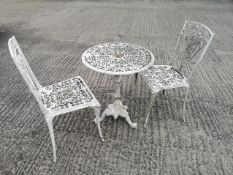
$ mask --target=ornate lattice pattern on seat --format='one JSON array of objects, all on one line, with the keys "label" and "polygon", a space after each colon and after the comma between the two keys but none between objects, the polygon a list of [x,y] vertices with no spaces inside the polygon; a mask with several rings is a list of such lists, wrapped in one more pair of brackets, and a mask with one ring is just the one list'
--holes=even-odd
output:
[{"label": "ornate lattice pattern on seat", "polygon": [[[172,67],[167,65],[159,66],[154,65],[147,70],[142,72],[142,76],[146,78],[148,84],[152,89],[155,88],[155,90],[160,89],[169,89],[169,87],[173,88],[182,86],[182,83],[184,83],[183,86],[187,87],[187,80],[181,79],[179,80],[178,76],[185,77],[184,69],[187,68],[186,73],[189,72],[189,74],[185,76],[189,79],[196,66],[202,59],[214,35],[208,28],[202,24],[195,22],[190,22],[186,21],[183,27],[178,40],[176,46],[171,55],[172,59]],[[195,67],[189,67],[190,64]]]},{"label": "ornate lattice pattern on seat", "polygon": [[182,87],[186,87],[186,93],[183,108],[183,118],[185,122],[185,114],[186,102],[190,88],[189,87],[188,80],[191,76],[198,64],[202,59],[214,36],[214,32],[213,34],[208,27],[202,24],[195,22],[190,22],[186,21],[181,31],[179,39],[177,41],[175,48],[172,53],[169,54],[172,62],[168,63],[173,65],[154,65],[147,70],[146,70],[141,73],[142,77],[146,80],[147,85],[149,86],[152,93],[150,100],[150,104],[147,110],[145,125],[146,126],[151,108],[154,100],[155,94],[161,90],[169,89],[173,88]]},{"label": "ornate lattice pattern on seat", "polygon": [[56,146],[54,134],[52,121],[54,117],[58,115],[63,114],[81,109],[88,107],[93,107],[96,117],[94,121],[98,128],[98,131],[101,138],[103,140],[102,132],[100,126],[100,103],[99,103],[81,77],[72,78],[55,84],[44,87],[40,85],[32,71],[27,61],[14,36],[8,40],[8,45],[10,53],[19,71],[23,77],[29,88],[35,97],[41,109],[44,114],[49,130],[50,135],[53,148],[54,162],[56,162]]},{"label": "ornate lattice pattern on seat", "polygon": [[172,66],[168,65],[153,65],[147,70],[143,72],[143,76],[148,83],[154,91],[158,91],[162,89],[169,89],[178,87],[183,86],[188,86],[187,79],[182,75],[175,69]]},{"label": "ornate lattice pattern on seat", "polygon": [[52,85],[47,86],[41,89],[40,94],[41,92],[41,96],[42,102],[48,109],[53,111],[57,111],[65,109],[70,108],[88,103],[90,103],[94,98],[89,90],[86,85],[80,77],[76,77],[76,78],[69,79]]}]

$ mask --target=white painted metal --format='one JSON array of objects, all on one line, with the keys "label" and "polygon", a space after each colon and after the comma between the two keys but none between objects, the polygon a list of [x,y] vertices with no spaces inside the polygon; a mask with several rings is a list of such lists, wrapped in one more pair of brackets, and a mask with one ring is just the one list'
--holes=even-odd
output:
[{"label": "white painted metal", "polygon": [[113,104],[109,104],[103,113],[102,113],[100,121],[101,121],[107,116],[113,116],[115,120],[116,119],[120,116],[126,119],[127,123],[133,128],[135,128],[137,127],[137,123],[132,123],[129,115],[127,111],[128,107],[125,105],[123,105],[120,99],[121,97],[120,91],[122,80],[122,76],[120,75],[115,75],[114,78],[114,82],[115,92],[113,96]]},{"label": "white painted metal", "polygon": [[[183,118],[186,122],[185,115],[186,101],[187,101],[189,90],[189,85],[188,81],[193,73],[196,69],[198,64],[200,63],[204,56],[215,34],[206,26],[200,23],[196,22],[191,22],[185,21],[179,37],[177,41],[171,61],[173,65],[153,65],[148,69],[140,73],[140,74],[150,88],[152,94],[156,94],[162,90],[175,88],[182,87],[187,87],[183,109]],[[147,123],[150,110],[148,110],[146,117],[145,128]],[[150,99],[150,106],[152,106],[153,101]],[[186,79],[185,72],[189,72]]]},{"label": "white painted metal", "polygon": [[93,70],[99,72],[114,75],[125,75],[137,73],[145,70],[149,68],[154,62],[154,55],[148,50],[140,46],[127,43],[113,42],[115,43],[106,43],[97,45],[90,48],[85,51],[82,55],[82,60],[84,64],[84,65]]},{"label": "white painted metal", "polygon": [[100,104],[84,81],[81,77],[77,77],[73,78],[51,85],[44,87],[40,85],[32,71],[27,61],[14,36],[13,36],[8,40],[8,45],[11,56],[13,59],[16,66],[23,77],[29,88],[35,97],[39,105],[39,106],[43,113],[48,126],[53,148],[54,162],[57,160],[56,155],[56,146],[55,141],[52,121],[55,116],[63,114],[81,109],[88,107],[93,108],[96,116],[95,120],[94,120],[98,128],[98,131],[102,141],[104,140],[102,134],[100,126]]},{"label": "white painted metal", "polygon": [[140,46],[135,45],[126,43],[108,43],[104,44],[100,44],[88,49],[83,53],[82,58],[83,63],[89,68],[95,71],[108,74],[114,75],[114,84],[115,92],[113,95],[114,101],[113,99],[113,104],[109,104],[103,113],[102,113],[100,121],[101,121],[107,116],[113,116],[115,120],[120,116],[126,119],[129,125],[133,128],[137,128],[137,123],[132,123],[130,119],[129,115],[127,111],[127,106],[122,104],[121,99],[120,101],[121,96],[120,91],[122,80],[122,75],[125,75],[137,73],[143,71],[147,69],[152,65],[154,61],[154,57],[152,53],[146,49]]}]

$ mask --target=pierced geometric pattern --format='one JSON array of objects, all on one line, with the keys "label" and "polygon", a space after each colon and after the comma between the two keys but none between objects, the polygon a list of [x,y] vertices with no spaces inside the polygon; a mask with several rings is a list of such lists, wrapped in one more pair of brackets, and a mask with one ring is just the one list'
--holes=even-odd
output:
[{"label": "pierced geometric pattern", "polygon": [[151,65],[152,65],[154,61],[154,57],[152,53],[146,49],[140,46],[130,44],[126,43],[107,43],[103,44],[97,45],[85,51],[83,55],[82,56],[83,63],[88,67],[96,71],[104,73],[113,74],[130,74],[145,70]]},{"label": "pierced geometric pattern", "polygon": [[144,71],[142,75],[154,91],[158,91],[164,89],[169,89],[184,86],[189,86],[187,80],[185,79],[187,78],[182,75],[170,65],[153,65],[148,69],[145,71]]},{"label": "pierced geometric pattern", "polygon": [[54,111],[58,111],[63,109],[70,108],[75,106],[84,104],[92,101],[93,100],[93,96],[92,95],[89,91],[86,84],[85,85],[83,81],[81,78],[78,77],[70,79],[51,85],[47,86],[41,89],[41,92],[40,90],[42,102],[49,110]]},{"label": "pierced geometric pattern", "polygon": [[[186,21],[180,34],[180,36],[176,45],[175,49],[176,53],[175,58],[173,61],[173,66],[178,70],[181,72],[184,72],[184,68],[186,73],[191,72],[194,67],[195,64],[199,62],[202,58],[208,46],[211,41],[214,34],[207,27],[202,24],[195,22],[190,22]],[[185,68],[189,67],[189,71]]]}]

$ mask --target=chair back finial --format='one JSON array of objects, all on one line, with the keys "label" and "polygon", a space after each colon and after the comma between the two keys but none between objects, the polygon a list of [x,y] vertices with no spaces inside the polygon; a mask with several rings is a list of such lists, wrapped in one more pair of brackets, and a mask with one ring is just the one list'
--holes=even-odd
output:
[{"label": "chair back finial", "polygon": [[22,51],[19,46],[17,41],[13,35],[9,40],[8,43],[9,50],[12,58],[13,58],[14,62],[22,76],[23,76],[23,78],[29,87],[30,90],[36,98],[37,100],[39,96],[39,89],[42,87],[37,80],[28,63]]},{"label": "chair back finial", "polygon": [[200,23],[196,22],[191,22],[185,21],[178,40],[175,47],[176,55],[174,66],[175,68],[183,73],[188,73],[187,77],[189,78],[192,74],[197,65],[201,61],[207,50],[214,36],[214,33],[206,26]]}]

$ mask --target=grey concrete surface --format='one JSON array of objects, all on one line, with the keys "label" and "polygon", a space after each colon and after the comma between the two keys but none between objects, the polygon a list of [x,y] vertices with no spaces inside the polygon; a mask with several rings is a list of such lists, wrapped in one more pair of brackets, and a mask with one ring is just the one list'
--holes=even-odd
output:
[{"label": "grey concrete surface", "polygon": [[[82,0],[0,0],[0,174],[5,175],[37,174],[41,175],[100,174],[124,174],[199,175],[233,175],[233,43],[233,1],[229,0],[113,0]],[[58,159],[56,163],[52,163],[52,149],[48,131],[43,115],[36,102],[16,68],[9,54],[7,47],[7,39],[13,35],[17,38],[33,70],[41,84],[45,86],[65,79],[79,75],[83,77],[101,103],[103,109],[111,102],[111,98],[108,94],[112,89],[112,77],[92,71],[84,66],[81,61],[81,55],[85,49],[99,43],[118,41],[134,43],[149,48],[155,55],[155,64],[165,64],[167,60],[166,53],[157,48],[172,48],[185,20],[197,21],[207,25],[216,35],[203,61],[191,80],[191,93],[187,105],[186,123],[182,122],[181,114],[184,95],[184,89],[178,89],[167,91],[164,96],[160,93],[156,99],[147,128],[143,128],[146,108],[149,97],[149,90],[140,78],[138,84],[134,85],[132,76],[125,76],[122,91],[122,99],[129,107],[129,112],[133,121],[139,123],[136,130],[129,127],[123,119],[113,120],[112,116],[103,121],[101,126],[106,142],[100,142],[97,129],[93,123],[94,113],[90,108],[57,117],[54,122]]]}]

